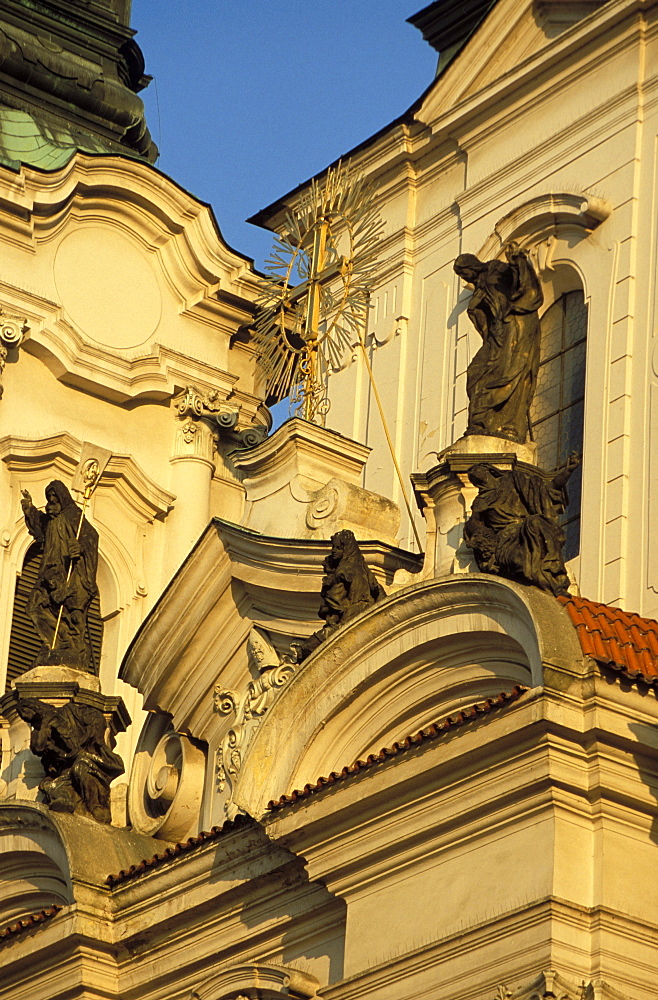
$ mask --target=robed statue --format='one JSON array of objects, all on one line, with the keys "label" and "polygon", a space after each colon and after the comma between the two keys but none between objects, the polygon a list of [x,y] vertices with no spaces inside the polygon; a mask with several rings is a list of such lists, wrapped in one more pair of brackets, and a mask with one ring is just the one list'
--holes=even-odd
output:
[{"label": "robed statue", "polygon": [[325,622],[324,627],[300,644],[295,644],[299,662],[303,660],[339,627],[387,595],[384,589],[377,581],[365,561],[353,532],[346,529],[335,533],[331,538],[331,550],[323,562],[324,573],[321,591],[321,604],[318,614]]},{"label": "robed statue", "polygon": [[547,475],[532,467],[504,471],[486,463],[475,464],[469,471],[469,478],[479,491],[472,505],[471,514],[464,527],[464,541],[472,549],[479,569],[527,584],[533,584],[556,595],[566,593],[570,584],[562,552],[565,536],[558,519],[568,505],[566,486],[569,477],[579,463],[579,457],[573,454],[563,467]]},{"label": "robed statue", "polygon": [[30,750],[41,759],[45,774],[39,785],[49,807],[56,811],[85,814],[104,824],[111,823],[110,800],[110,782],[124,772],[123,760],[109,746],[106,739],[106,723],[103,713],[95,707],[71,701],[61,706],[54,706],[37,699],[21,698],[18,704],[18,713],[32,728]]},{"label": "robed statue", "polygon": [[526,251],[509,242],[505,249],[506,260],[480,261],[474,254],[461,254],[454,262],[454,272],[475,287],[466,312],[484,341],[467,368],[467,392],[469,403],[467,434],[496,436],[520,443],[525,443],[529,427],[529,412],[535,390],[540,357],[540,332],[538,311],[544,300],[537,275]]},{"label": "robed statue", "polygon": [[35,585],[28,598],[26,611],[43,643],[43,647],[37,657],[37,663],[60,663],[82,670],[96,672],[89,630],[88,614],[91,603],[97,592],[96,577],[98,554],[98,533],[86,519],[65,485],[58,479],[48,485],[45,492],[46,503],[44,512],[36,508],[29,493],[24,490],[21,502],[28,530],[41,547],[42,555]]}]

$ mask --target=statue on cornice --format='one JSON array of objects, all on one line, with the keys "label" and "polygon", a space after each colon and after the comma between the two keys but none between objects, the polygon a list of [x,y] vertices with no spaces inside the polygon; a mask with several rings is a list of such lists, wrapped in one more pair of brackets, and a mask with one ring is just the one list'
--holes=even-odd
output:
[{"label": "statue on cornice", "polygon": [[56,811],[87,814],[100,823],[109,824],[111,820],[110,807],[110,782],[124,772],[123,760],[107,745],[105,717],[100,710],[92,706],[71,701],[58,707],[37,699],[20,698],[17,709],[20,717],[32,727],[30,750],[41,759],[45,774],[39,785],[49,807]]},{"label": "statue on cornice", "polygon": [[353,532],[349,530],[341,530],[331,537],[331,550],[323,562],[324,574],[321,591],[322,602],[318,615],[326,621],[324,627],[300,644],[295,644],[299,663],[303,660],[339,627],[385,596],[384,588],[378,583],[365,561]]},{"label": "statue on cornice", "polygon": [[505,246],[506,261],[496,260],[482,262],[474,254],[462,254],[454,261],[454,270],[464,280],[474,285],[474,291],[468,306],[468,315],[483,340],[482,345],[467,368],[467,391],[469,402],[467,434],[496,436],[525,444],[529,426],[529,412],[535,390],[540,357],[540,333],[538,311],[544,301],[540,284],[527,252],[513,242]]},{"label": "statue on cornice", "polygon": [[46,504],[44,512],[36,508],[29,493],[24,490],[21,503],[28,530],[42,548],[42,556],[35,585],[28,598],[26,611],[43,643],[43,647],[37,658],[37,663],[64,664],[77,669],[94,672],[93,653],[88,624],[88,614],[91,603],[97,592],[96,577],[98,554],[98,533],[86,519],[65,485],[60,480],[53,480],[45,490]]},{"label": "statue on cornice", "polygon": [[556,595],[566,593],[570,584],[562,552],[565,536],[558,519],[568,504],[566,485],[571,474],[579,464],[579,456],[573,454],[563,467],[548,475],[531,467],[504,471],[484,462],[472,466],[468,473],[470,480],[479,490],[464,529],[464,541],[473,550],[478,569],[527,584],[532,584]]}]

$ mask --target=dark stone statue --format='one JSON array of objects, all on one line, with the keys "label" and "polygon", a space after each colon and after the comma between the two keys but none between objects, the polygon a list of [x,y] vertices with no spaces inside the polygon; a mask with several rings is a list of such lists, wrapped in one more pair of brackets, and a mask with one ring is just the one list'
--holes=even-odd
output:
[{"label": "dark stone statue", "polygon": [[538,311],[544,299],[537,276],[526,252],[511,242],[506,248],[506,261],[494,260],[482,262],[473,254],[462,254],[455,260],[454,271],[465,280],[475,286],[468,308],[468,314],[484,342],[467,368],[467,389],[469,408],[467,434],[497,436],[525,444],[529,426],[529,410],[535,391],[540,355],[540,335]]},{"label": "dark stone statue", "polygon": [[476,464],[469,471],[469,479],[479,490],[464,530],[464,540],[473,551],[478,568],[482,571],[496,574],[558,594],[567,593],[569,582],[562,553],[565,536],[557,518],[567,506],[566,482],[580,461],[574,454],[562,468],[549,475],[530,468],[502,471],[490,464]]},{"label": "dark stone statue", "polygon": [[51,809],[64,812],[87,814],[100,823],[110,824],[109,785],[112,780],[124,772],[123,760],[107,746],[105,738],[106,724],[102,711],[92,706],[71,701],[59,708],[36,699],[22,698],[18,704],[18,713],[32,728],[30,750],[41,759],[45,774],[39,785]]},{"label": "dark stone statue", "polygon": [[[22,506],[28,530],[41,546],[43,553],[35,585],[29,596],[26,611],[44,645],[35,662],[53,664],[62,663],[81,670],[93,670],[93,654],[88,625],[88,613],[91,602],[97,592],[96,575],[98,556],[98,533],[84,517],[78,537],[77,533],[82,512],[63,483],[56,479],[45,488],[46,504],[44,513],[35,507],[28,491],[23,491]],[[56,631],[55,649],[51,649]]]},{"label": "dark stone statue", "polygon": [[339,627],[385,596],[385,592],[366,564],[353,532],[349,530],[343,530],[334,534],[331,539],[332,549],[323,562],[324,574],[321,591],[322,601],[318,616],[326,621],[324,627],[300,644],[295,644],[298,662],[302,661]]}]

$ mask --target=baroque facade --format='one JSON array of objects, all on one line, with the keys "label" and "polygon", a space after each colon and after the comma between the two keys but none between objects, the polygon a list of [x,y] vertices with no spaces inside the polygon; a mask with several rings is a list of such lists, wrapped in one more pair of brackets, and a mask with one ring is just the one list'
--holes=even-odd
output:
[{"label": "baroque facade", "polygon": [[[158,171],[138,92],[148,82],[125,0],[0,0],[0,239],[4,248],[0,301],[0,524],[2,783],[0,787],[0,997],[9,1000],[276,1000],[426,997],[430,1000],[652,1000],[658,939],[658,627],[655,468],[656,198],[658,114],[658,3],[653,0],[436,0],[410,19],[439,54],[436,78],[407,113],[342,159],[371,183],[383,226],[367,326],[331,365],[327,428],[296,416],[271,433],[267,379],[255,332],[262,282],[249,260],[223,242],[211,211]],[[507,424],[481,427],[474,403],[483,364],[492,401],[499,390],[477,308],[503,272],[514,286],[495,293],[519,309],[523,280],[537,285],[517,328],[540,346]],[[539,498],[503,554],[489,511]],[[257,214],[254,220],[281,234],[312,181]],[[376,386],[402,473],[399,481],[374,402]],[[85,668],[62,651],[83,630]]]}]

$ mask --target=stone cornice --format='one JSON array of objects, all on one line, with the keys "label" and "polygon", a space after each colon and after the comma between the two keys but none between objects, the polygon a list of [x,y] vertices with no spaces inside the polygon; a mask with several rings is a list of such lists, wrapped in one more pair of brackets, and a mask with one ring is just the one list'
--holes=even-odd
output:
[{"label": "stone cornice", "polygon": [[[38,479],[40,474],[52,477],[53,469],[68,477],[72,475],[82,450],[82,442],[66,432],[47,438],[36,440],[11,436],[0,437],[0,460],[4,462],[10,471],[19,474],[29,473],[31,479]],[[118,454],[111,456],[104,470],[100,488],[117,487],[131,506],[145,519],[150,520],[157,516],[164,516],[171,508],[175,499],[174,495],[160,486],[145,473],[131,456]]]}]

